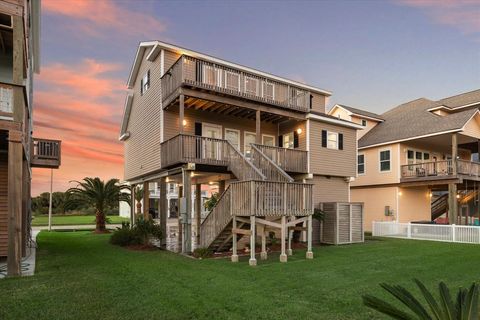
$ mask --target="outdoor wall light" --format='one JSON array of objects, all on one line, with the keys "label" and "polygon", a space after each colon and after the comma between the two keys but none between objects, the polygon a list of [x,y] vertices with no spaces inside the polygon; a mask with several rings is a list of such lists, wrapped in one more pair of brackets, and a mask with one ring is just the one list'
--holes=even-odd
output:
[{"label": "outdoor wall light", "polygon": [[402,191],[399,191],[398,194],[400,196],[402,196]]},{"label": "outdoor wall light", "polygon": [[183,126],[186,126],[187,125],[187,121],[185,120],[183,120]]},{"label": "outdoor wall light", "polygon": [[299,128],[296,130],[298,134],[301,134],[302,133],[302,129],[300,128]]},{"label": "outdoor wall light", "polygon": [[460,194],[457,194],[456,197],[458,200],[460,198]]}]

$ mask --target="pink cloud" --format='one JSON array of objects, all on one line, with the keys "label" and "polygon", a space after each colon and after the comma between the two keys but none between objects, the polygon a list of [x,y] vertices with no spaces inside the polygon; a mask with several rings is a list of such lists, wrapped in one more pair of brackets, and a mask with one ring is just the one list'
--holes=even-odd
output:
[{"label": "pink cloud", "polygon": [[417,8],[425,12],[428,17],[436,23],[450,26],[459,30],[465,34],[475,34],[480,33],[480,2],[477,0],[398,0],[400,4]]},{"label": "pink cloud", "polygon": [[67,5],[64,1],[54,0],[44,0],[42,3],[42,9],[48,14],[54,14],[64,16],[78,20],[80,23],[73,22],[76,28],[82,30],[92,36],[105,37],[104,30],[116,30],[118,33],[110,33],[111,36],[119,35],[123,36],[128,35],[153,36],[165,30],[164,23],[147,13],[141,12],[134,9],[121,6],[116,2],[112,0],[69,0]]},{"label": "pink cloud", "polygon": [[[87,176],[98,176],[104,179],[123,177],[123,146],[118,140],[120,121],[122,116],[125,93],[123,82],[111,73],[122,70],[122,66],[90,59],[85,59],[78,64],[70,65],[57,63],[45,66],[36,81],[37,87],[34,96],[34,136],[62,140],[62,164],[59,170],[55,170],[55,190],[65,190],[69,185],[68,181],[81,179]],[[32,194],[35,195],[49,190],[49,171],[44,169],[35,169],[33,175]]]}]

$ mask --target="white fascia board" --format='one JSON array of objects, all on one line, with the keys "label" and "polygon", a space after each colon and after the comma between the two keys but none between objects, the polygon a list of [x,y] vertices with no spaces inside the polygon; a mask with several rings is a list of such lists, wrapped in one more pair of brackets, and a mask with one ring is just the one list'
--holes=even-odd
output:
[{"label": "white fascia board", "polygon": [[305,117],[308,119],[317,120],[329,123],[338,125],[352,128],[357,129],[363,129],[364,127],[358,124],[356,124],[352,122],[347,122],[343,120],[339,120],[314,114],[309,114]]},{"label": "white fascia board", "polygon": [[[295,81],[287,79],[264,72],[251,68],[227,61],[194,51],[160,41],[151,41],[147,42],[142,42],[139,47],[146,47],[158,45],[162,48],[167,49],[191,56],[210,61],[210,62],[222,64],[229,67],[239,69],[244,71],[249,72],[269,78],[278,81],[286,83],[327,96],[331,96],[332,92],[323,89],[308,85]],[[135,65],[139,64],[138,63],[138,49],[137,54],[135,58],[134,66],[130,75],[128,83],[130,84],[132,76],[138,71],[138,66],[135,71]]]},{"label": "white fascia board", "polygon": [[124,113],[121,126],[121,130],[120,134],[123,135],[126,131],[128,123],[131,110],[131,107],[133,99],[133,94],[131,93],[129,93],[126,98],[125,101],[124,109]]}]

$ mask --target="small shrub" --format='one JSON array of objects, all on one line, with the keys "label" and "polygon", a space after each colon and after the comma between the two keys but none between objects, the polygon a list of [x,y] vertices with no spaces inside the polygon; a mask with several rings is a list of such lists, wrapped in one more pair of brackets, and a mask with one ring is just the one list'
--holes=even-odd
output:
[{"label": "small shrub", "polygon": [[112,235],[110,239],[110,243],[121,246],[138,245],[149,245],[151,239],[162,240],[162,233],[160,225],[156,224],[153,220],[146,220],[142,217],[139,217],[136,221],[135,225],[131,227],[129,222],[122,222],[122,227],[117,229]]},{"label": "small shrub", "polygon": [[120,228],[122,229],[117,229],[112,235],[110,239],[110,243],[116,245],[121,246],[125,246],[142,244],[142,239],[137,233],[134,229],[128,228]]},{"label": "small shrub", "polygon": [[205,258],[211,257],[213,253],[209,248],[205,248],[201,247],[202,248],[196,248],[193,252],[193,256],[200,259]]}]

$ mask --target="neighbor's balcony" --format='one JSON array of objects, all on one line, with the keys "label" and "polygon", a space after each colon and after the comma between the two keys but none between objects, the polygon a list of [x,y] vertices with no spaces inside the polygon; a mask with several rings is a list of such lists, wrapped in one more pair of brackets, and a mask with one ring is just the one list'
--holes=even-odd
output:
[{"label": "neighbor's balcony", "polygon": [[164,106],[167,106],[178,97],[177,89],[184,86],[191,87],[197,89],[206,90],[220,94],[237,97],[244,99],[258,102],[296,111],[305,112],[309,112],[310,108],[310,92],[305,90],[277,80],[233,68],[184,55],[182,55],[176,62],[161,78],[162,94],[163,96],[162,101]]},{"label": "neighbor's balcony", "polygon": [[456,160],[444,160],[432,162],[426,162],[417,164],[403,165],[401,167],[401,182],[431,181],[452,179],[465,178],[476,180],[480,180],[480,163],[460,159]]},{"label": "neighbor's balcony", "polygon": [[46,139],[32,138],[31,157],[31,166],[39,168],[50,168],[55,169],[59,167],[61,163],[61,141],[57,140],[50,140]]}]

